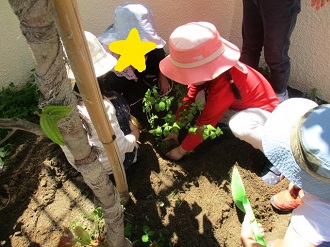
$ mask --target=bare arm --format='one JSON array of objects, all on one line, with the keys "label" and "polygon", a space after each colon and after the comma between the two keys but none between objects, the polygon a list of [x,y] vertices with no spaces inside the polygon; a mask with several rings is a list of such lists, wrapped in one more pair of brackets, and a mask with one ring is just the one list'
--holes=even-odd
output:
[{"label": "bare arm", "polygon": [[133,121],[130,121],[129,124],[130,124],[131,134],[133,134],[135,136],[136,140],[138,140],[140,135],[140,133],[138,127],[131,122]]},{"label": "bare arm", "polygon": [[175,161],[179,160],[185,155],[188,153],[187,151],[183,149],[181,145],[171,150],[167,153],[166,152],[166,157],[170,159],[171,160],[175,160]]},{"label": "bare arm", "polygon": [[159,71],[158,82],[158,88],[160,89],[160,93],[163,95],[167,94],[169,93],[171,89],[171,85],[169,83],[168,79],[160,72]]},{"label": "bare arm", "polygon": [[[249,219],[246,217],[244,217],[244,220],[242,224],[241,233],[241,241],[243,246],[246,247],[263,247],[262,245],[256,242],[254,237],[253,234],[250,223]],[[262,231],[263,233],[263,230]]]},{"label": "bare arm", "polygon": [[[305,247],[316,247],[316,245],[314,245],[301,238],[293,228],[291,224],[290,224],[286,232],[284,239],[278,239],[268,242],[267,247],[290,247],[294,246]],[[245,219],[243,223],[242,222],[241,239],[242,243],[244,247],[261,247],[263,246],[256,242],[253,236],[250,225],[248,220]]]}]

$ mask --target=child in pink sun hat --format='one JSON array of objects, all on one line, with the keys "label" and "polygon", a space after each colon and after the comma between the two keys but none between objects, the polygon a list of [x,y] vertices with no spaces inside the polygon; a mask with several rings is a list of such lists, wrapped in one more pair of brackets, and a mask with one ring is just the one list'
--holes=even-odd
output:
[{"label": "child in pink sun hat", "polygon": [[[206,22],[192,22],[184,25],[180,26],[173,31],[168,41],[170,54],[160,62],[160,69],[163,74],[174,81],[187,86],[188,90],[186,97],[183,100],[184,106],[195,101],[200,92],[204,92],[205,98],[205,104],[202,112],[197,119],[195,124],[200,127],[209,124],[216,126],[228,110],[233,110],[236,114],[229,122],[229,126],[234,135],[242,140],[246,141],[256,148],[262,151],[261,138],[263,133],[254,126],[258,126],[260,122],[264,122],[267,117],[279,104],[277,97],[269,83],[259,72],[248,66],[238,61],[240,57],[240,50],[233,44],[221,37],[219,32],[213,24]],[[190,152],[203,142],[203,135],[196,133],[188,134],[179,146],[169,151],[166,155],[169,159],[175,160],[179,160],[186,154]],[[171,132],[165,140],[173,139],[178,141],[178,134]],[[177,117],[183,109],[182,107],[177,110]]]}]

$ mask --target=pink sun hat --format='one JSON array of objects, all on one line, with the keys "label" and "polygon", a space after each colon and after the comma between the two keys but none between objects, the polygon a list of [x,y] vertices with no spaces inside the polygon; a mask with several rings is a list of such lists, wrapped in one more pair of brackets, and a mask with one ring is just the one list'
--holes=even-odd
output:
[{"label": "pink sun hat", "polygon": [[214,25],[207,22],[191,22],[176,28],[169,37],[169,48],[170,54],[161,61],[159,66],[162,73],[167,77],[179,83],[186,85],[194,84],[200,82],[214,79],[227,70],[234,66],[236,67],[244,73],[246,73],[246,67],[238,61],[240,57],[240,51],[238,47],[222,38]]}]

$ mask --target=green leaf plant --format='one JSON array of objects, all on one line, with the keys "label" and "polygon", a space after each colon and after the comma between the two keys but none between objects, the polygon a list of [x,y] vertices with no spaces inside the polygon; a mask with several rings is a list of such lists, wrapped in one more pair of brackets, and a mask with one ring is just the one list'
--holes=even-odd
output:
[{"label": "green leaf plant", "polygon": [[151,227],[145,226],[144,225],[143,230],[144,233],[141,238],[142,242],[146,244],[147,246],[151,246],[153,243],[152,238],[154,235],[154,231],[153,231],[149,228]]},{"label": "green leaf plant", "polygon": [[1,147],[0,148],[0,172],[4,167],[5,163],[4,162],[5,157],[8,156],[12,148],[12,144],[6,144],[5,146]]},{"label": "green leaf plant", "polygon": [[[0,89],[0,118],[14,118],[23,119],[34,123],[38,123],[38,118],[35,113],[38,108],[38,104],[40,96],[40,92],[39,92],[35,82],[35,71],[34,69],[30,71],[28,79],[23,83],[18,85],[11,82],[7,86]],[[7,129],[0,129],[0,139],[2,139],[11,131]]]},{"label": "green leaf plant", "polygon": [[[213,139],[223,134],[222,130],[218,127],[214,127],[211,125],[198,126],[194,125],[194,121],[202,111],[203,107],[201,103],[194,102],[192,103],[185,103],[186,105],[181,104],[181,98],[166,95],[162,96],[159,94],[156,85],[152,89],[148,89],[144,97],[142,102],[143,108],[143,112],[146,112],[148,122],[151,128],[149,132],[155,136],[157,142],[159,146],[163,138],[167,136],[170,132],[177,133],[183,129],[188,131],[188,133],[197,133],[202,135],[204,140],[209,138]],[[183,109],[180,113],[178,119],[172,111],[172,106],[174,102],[178,107],[182,107]]]},{"label": "green leaf plant", "polygon": [[62,136],[57,125],[57,122],[61,119],[69,115],[72,110],[71,107],[65,106],[54,106],[48,105],[43,108],[41,113],[40,116],[40,125],[47,137],[51,139],[54,142],[59,145],[64,145],[64,141]]},{"label": "green leaf plant", "polygon": [[145,225],[144,227],[143,225],[143,233],[144,233],[141,238],[141,239],[145,246],[152,247],[167,247],[167,246],[171,247],[172,245],[170,241],[167,241],[166,237],[161,233],[159,233],[158,238],[155,233],[155,232],[151,230],[149,226]]},{"label": "green leaf plant", "polygon": [[100,206],[92,211],[89,215],[83,215],[83,219],[85,220],[86,224],[76,220],[72,224],[70,228],[64,227],[64,233],[66,234],[61,237],[57,246],[57,247],[72,246],[84,246],[89,247],[93,246],[106,247],[106,233],[104,219],[103,211]]},{"label": "green leaf plant", "polygon": [[[129,239],[132,243],[132,246],[139,245],[137,246],[159,247],[171,247],[173,246],[170,239],[164,234],[162,232],[158,232],[154,231],[147,225],[138,225],[136,221],[134,215],[129,214],[124,210],[125,215],[124,220],[126,221],[124,229],[125,237]],[[136,240],[131,240],[134,239]]]}]

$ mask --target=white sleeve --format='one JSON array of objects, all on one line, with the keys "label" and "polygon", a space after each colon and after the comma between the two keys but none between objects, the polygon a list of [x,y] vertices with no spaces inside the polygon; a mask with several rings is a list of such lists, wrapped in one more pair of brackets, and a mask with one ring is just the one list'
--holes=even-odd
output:
[{"label": "white sleeve", "polygon": [[[119,151],[123,161],[125,157],[125,153],[133,151],[136,144],[136,139],[134,135],[130,134],[125,136],[123,132],[120,128],[116,115],[115,109],[113,105],[107,101],[104,101],[105,106],[107,114],[109,118],[111,125],[116,136],[116,141],[118,145]],[[100,141],[97,135],[95,128],[91,122],[90,117],[86,108],[84,105],[77,105],[80,112],[85,118],[90,125],[91,129],[91,136],[88,136],[89,144],[98,147],[103,151],[99,155],[99,159],[103,165],[106,169],[108,173],[111,173],[111,167],[108,159],[104,150],[103,144]],[[74,159],[72,154],[66,146],[61,146],[62,149],[66,157],[70,164],[74,167]]]}]

